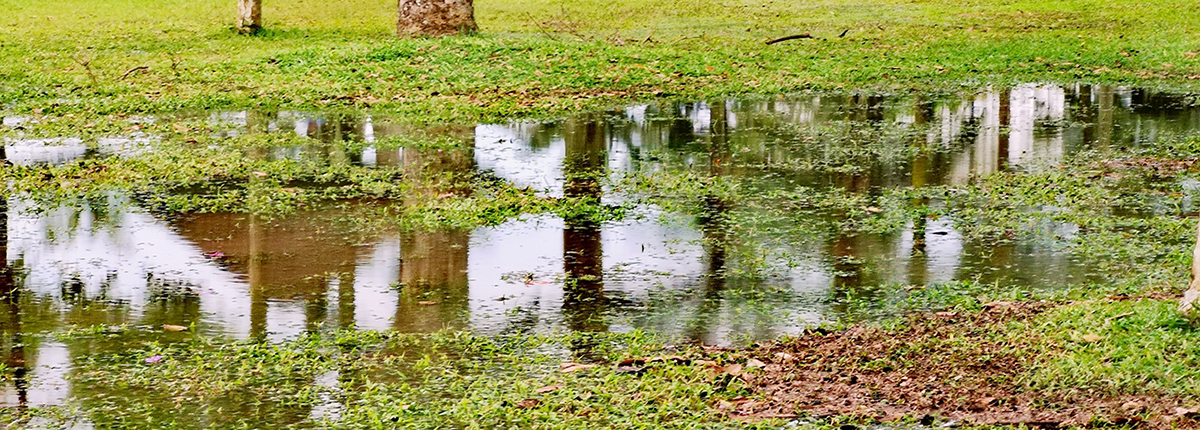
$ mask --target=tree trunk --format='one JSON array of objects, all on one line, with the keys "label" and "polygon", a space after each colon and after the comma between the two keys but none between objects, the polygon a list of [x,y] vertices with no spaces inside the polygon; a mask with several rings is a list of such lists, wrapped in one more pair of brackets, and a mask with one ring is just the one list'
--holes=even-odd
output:
[{"label": "tree trunk", "polygon": [[237,31],[242,34],[253,34],[261,29],[261,0],[237,0],[238,4],[238,12],[236,24]]},{"label": "tree trunk", "polygon": [[474,17],[472,0],[398,0],[399,16],[397,28],[399,37],[441,36],[475,32],[477,28]]},{"label": "tree trunk", "polygon": [[1184,296],[1181,300],[1178,308],[1181,313],[1190,314],[1195,312],[1196,308],[1196,303],[1200,297],[1200,226],[1198,226],[1197,235],[1197,241],[1193,251],[1193,259],[1191,265],[1191,279],[1188,288],[1185,292]]}]

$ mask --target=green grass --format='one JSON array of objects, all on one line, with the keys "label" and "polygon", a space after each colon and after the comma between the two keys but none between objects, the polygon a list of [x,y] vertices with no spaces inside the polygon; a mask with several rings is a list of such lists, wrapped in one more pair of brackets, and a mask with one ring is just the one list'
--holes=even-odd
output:
[{"label": "green grass", "polygon": [[1194,325],[1176,311],[1176,302],[1160,300],[1129,300],[1125,301],[1087,303],[1059,308],[1044,318],[1033,328],[1038,332],[1052,334],[1056,340],[1065,346],[1065,351],[1041,367],[1033,378],[1036,387],[1043,389],[1074,390],[1102,395],[1133,394],[1175,395],[1194,399],[1200,395],[1200,387],[1197,354],[1200,350]]},{"label": "green grass", "polygon": [[[625,2],[480,1],[477,6],[480,35],[437,39],[398,40],[393,36],[394,1],[353,0],[333,2],[286,0],[268,3],[264,13],[267,31],[253,38],[231,32],[232,1],[8,1],[0,29],[0,104],[15,112],[99,113],[269,106],[314,109],[342,106],[366,107],[420,121],[552,114],[657,97],[698,98],[750,93],[769,94],[810,89],[901,91],[915,88],[953,91],[961,85],[1039,81],[1133,82],[1182,88],[1194,87],[1190,78],[1200,76],[1200,38],[1194,28],[1200,9],[1188,1],[1013,1],[1009,2],[887,1],[864,3],[828,0],[810,2],[748,1],[661,3],[642,0]],[[805,31],[816,38],[766,46],[763,41]]]},{"label": "green grass", "polygon": [[[110,354],[98,354],[71,373],[80,391],[72,407],[40,409],[34,413],[57,421],[83,411],[102,428],[286,427],[291,428],[444,428],[479,429],[514,428],[548,429],[598,427],[621,429],[660,428],[775,428],[777,421],[746,425],[725,419],[712,405],[746,393],[740,383],[713,384],[722,378],[702,364],[654,364],[641,373],[621,373],[608,364],[569,373],[559,372],[560,364],[583,360],[608,362],[665,355],[692,355],[698,351],[662,350],[662,340],[642,333],[483,337],[449,332],[426,335],[345,331],[329,337],[308,337],[280,344],[231,343],[200,339],[167,344],[153,343],[142,347]],[[337,403],[337,419],[308,415],[315,405]],[[161,361],[149,364],[145,359],[161,355]]]}]

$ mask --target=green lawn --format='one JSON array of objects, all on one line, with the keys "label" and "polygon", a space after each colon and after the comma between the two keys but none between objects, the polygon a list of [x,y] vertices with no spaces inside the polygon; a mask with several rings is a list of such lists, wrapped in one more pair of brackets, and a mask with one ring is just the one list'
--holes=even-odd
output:
[{"label": "green lawn", "polygon": [[[734,94],[792,92],[807,89],[903,91],[913,88],[953,91],[963,85],[1033,81],[1122,81],[1189,89],[1200,72],[1199,6],[1190,1],[1021,1],[999,2],[928,1],[845,2],[841,1],[619,2],[480,1],[477,6],[480,35],[439,39],[399,40],[394,37],[394,1],[351,0],[330,2],[285,0],[267,2],[264,13],[267,32],[252,38],[232,33],[233,1],[60,1],[8,0],[0,26],[0,103],[13,111],[101,112],[168,111],[191,107],[293,106],[298,107],[361,106],[423,120],[545,114],[656,97],[691,98]],[[815,37],[767,46],[764,41],[801,32]]]}]

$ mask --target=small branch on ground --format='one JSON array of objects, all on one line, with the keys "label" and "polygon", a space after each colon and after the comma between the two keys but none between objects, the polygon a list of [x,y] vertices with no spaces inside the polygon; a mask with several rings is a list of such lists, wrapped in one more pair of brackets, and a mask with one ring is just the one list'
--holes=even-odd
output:
[{"label": "small branch on ground", "polygon": [[587,42],[593,40],[593,37],[585,35],[581,32],[579,23],[571,19],[571,16],[564,5],[560,5],[560,14],[559,19],[555,24],[560,32],[565,32],[574,36],[583,42]]},{"label": "small branch on ground", "polygon": [[1126,313],[1120,314],[1107,318],[1107,321],[1110,322],[1134,315],[1133,311]]},{"label": "small branch on ground", "polygon": [[130,69],[120,76],[119,80],[123,80],[127,77],[136,72],[141,71],[147,71],[151,68],[147,66],[139,66],[134,68]]},{"label": "small branch on ground", "polygon": [[692,39],[699,39],[703,37],[701,36],[685,36],[673,40],[673,41],[666,43],[669,45],[674,45],[682,41]]},{"label": "small branch on ground", "polygon": [[651,38],[653,37],[655,33],[655,29],[652,29],[648,36],[640,43],[654,43],[654,40]]},{"label": "small branch on ground", "polygon": [[84,68],[85,72],[88,76],[91,81],[93,86],[98,86],[98,79],[90,65],[92,59],[84,59],[77,55],[78,56],[72,56],[71,59]]},{"label": "small branch on ground", "polygon": [[625,43],[625,39],[621,37],[620,33],[620,29],[617,29],[605,39],[611,43],[616,46],[623,46]]},{"label": "small branch on ground", "polygon": [[801,34],[793,35],[783,37],[766,42],[767,45],[771,45],[782,42],[791,40],[802,39],[812,39],[813,37],[808,33]]},{"label": "small branch on ground", "polygon": [[540,33],[541,33],[549,39],[557,41],[556,37],[529,13],[525,13],[526,16],[533,25],[537,27]]}]

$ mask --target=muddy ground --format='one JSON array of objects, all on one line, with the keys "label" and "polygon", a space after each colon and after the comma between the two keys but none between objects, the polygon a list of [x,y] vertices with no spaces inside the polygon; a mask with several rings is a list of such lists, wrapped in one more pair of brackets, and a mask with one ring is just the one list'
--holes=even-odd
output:
[{"label": "muddy ground", "polygon": [[[1061,347],[1030,330],[1019,328],[1040,314],[1067,302],[990,302],[978,313],[942,312],[914,315],[899,329],[855,327],[839,331],[813,330],[795,338],[747,350],[746,371],[735,371],[758,395],[720,404],[732,417],[750,419],[800,417],[850,417],[879,422],[913,419],[924,424],[1017,425],[1040,427],[1087,427],[1127,425],[1149,428],[1200,428],[1194,401],[1173,394],[1114,395],[1100,392],[1040,390],[1030,386],[1024,376],[1060,351]],[[1156,295],[1152,297],[1116,296],[1107,300],[1163,300],[1172,298]]]}]

